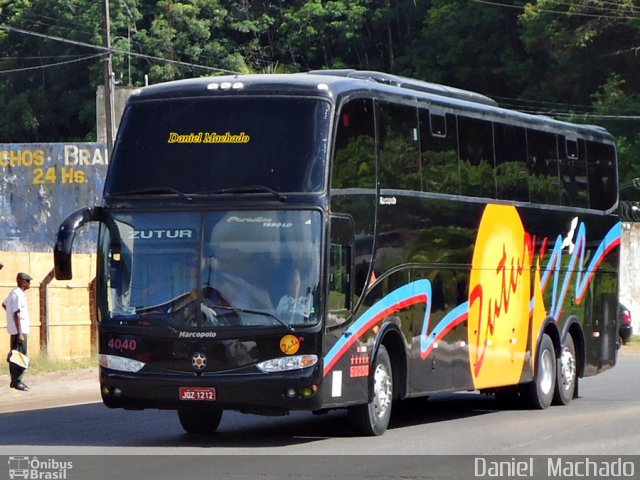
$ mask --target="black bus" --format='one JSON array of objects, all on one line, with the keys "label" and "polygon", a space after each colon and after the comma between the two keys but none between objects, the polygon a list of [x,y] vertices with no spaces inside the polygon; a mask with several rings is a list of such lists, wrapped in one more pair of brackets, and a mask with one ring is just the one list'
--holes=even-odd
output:
[{"label": "black bus", "polygon": [[218,426],[224,409],[270,415],[305,409],[318,413],[345,407],[357,433],[379,436],[386,430],[393,401],[445,391],[473,390],[523,402],[536,409],[570,402],[578,393],[578,379],[614,366],[617,351],[618,265],[621,225],[618,218],[617,167],[614,141],[606,130],[503,109],[484,95],[376,72],[337,70],[296,74],[211,77],[157,84],[136,91],[127,103],[109,166],[102,203],[71,213],[60,227],[54,251],[56,279],[71,279],[71,250],[76,230],[92,220],[100,223],[96,282],[101,393],[107,407],[131,409],[175,409],[186,432],[213,432]]}]

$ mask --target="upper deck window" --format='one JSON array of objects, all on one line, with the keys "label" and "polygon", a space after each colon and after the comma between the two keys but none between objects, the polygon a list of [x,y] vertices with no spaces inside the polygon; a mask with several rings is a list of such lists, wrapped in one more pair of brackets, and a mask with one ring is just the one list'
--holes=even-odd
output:
[{"label": "upper deck window", "polygon": [[135,103],[125,111],[105,187],[105,194],[112,194],[171,188],[184,193],[212,193],[249,187],[265,187],[280,192],[317,192],[323,189],[330,114],[330,105],[325,101],[313,99],[286,97],[235,97],[210,99],[196,98],[163,100]]}]

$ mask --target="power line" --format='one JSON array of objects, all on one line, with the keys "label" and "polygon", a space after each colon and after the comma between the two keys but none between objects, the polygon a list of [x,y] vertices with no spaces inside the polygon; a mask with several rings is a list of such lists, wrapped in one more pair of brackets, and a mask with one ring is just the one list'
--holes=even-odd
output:
[{"label": "power line", "polygon": [[[575,12],[562,11],[540,8],[536,8],[536,10],[541,12],[565,15],[570,16],[581,16],[593,18],[610,18],[615,19],[636,20],[640,20],[640,16],[616,15],[609,15]],[[469,0],[475,3],[484,4],[494,6],[521,10],[525,10],[525,6],[515,5],[486,0]]]},{"label": "power line", "polygon": [[[103,56],[109,53],[113,53],[184,66],[225,73],[238,74],[239,72],[232,71],[214,67],[167,59],[159,57],[115,49],[40,33],[0,24],[0,29],[75,45],[102,51],[99,54],[65,62],[10,70],[0,71],[0,73],[6,73],[52,67]],[[617,115],[595,114],[588,111],[578,112],[570,110],[572,108],[589,109],[589,106],[529,100],[524,100],[501,97],[494,98],[505,100],[504,105],[514,107],[524,113],[561,117],[579,116],[584,118],[614,120],[640,120],[640,115]],[[506,7],[518,8],[522,7],[483,0],[470,0],[474,2]],[[523,107],[521,103],[547,105],[552,108],[541,108]],[[555,108],[559,107],[565,110]]]},{"label": "power line", "polygon": [[597,119],[618,120],[635,120],[640,119],[640,115],[636,113],[639,108],[625,108],[617,107],[610,109],[611,113],[594,113],[592,105],[564,103],[549,101],[504,97],[488,94],[494,99],[499,102],[500,106],[506,107],[526,113],[551,116],[559,116],[563,117],[574,116],[579,116]]},{"label": "power line", "polygon": [[601,114],[579,113],[569,111],[565,112],[556,111],[550,112],[522,109],[521,112],[525,113],[548,116],[556,118],[565,118],[572,117],[574,118],[579,117],[585,120],[589,119],[598,120],[625,121],[633,121],[640,120],[640,115],[609,115]]},{"label": "power line", "polygon": [[125,51],[113,48],[109,48],[88,43],[35,32],[19,28],[4,25],[0,25],[0,30],[4,30],[22,34],[34,36],[60,42],[93,49],[100,51],[104,54],[112,53],[131,56],[144,59],[177,65],[222,73],[235,74],[239,74],[239,72],[213,67],[196,64],[180,61],[167,59],[160,57]]},{"label": "power line", "polygon": [[627,121],[631,121],[640,120],[640,115],[601,114],[589,112],[582,112],[569,110],[547,109],[540,109],[523,107],[517,103],[513,103],[501,102],[500,105],[506,108],[516,110],[523,113],[560,118],[575,117],[580,117],[584,119],[604,120]]},{"label": "power line", "polygon": [[70,58],[80,58],[86,55],[72,54],[65,54],[63,55],[53,55],[31,56],[4,56],[0,57],[0,61],[9,60],[40,60],[47,59]]},{"label": "power line", "polygon": [[83,26],[77,22],[68,21],[63,18],[57,18],[49,16],[28,11],[24,11],[22,15],[25,21],[31,22],[35,26],[42,26],[46,28],[56,28],[61,30],[65,30],[71,33],[81,34],[90,37],[96,33],[88,29],[79,28]]},{"label": "power line", "polygon": [[[598,11],[603,11],[611,13],[615,13],[622,12],[626,8],[619,8],[622,6],[619,4],[613,4],[610,2],[601,2],[604,4],[608,4],[613,6],[607,7],[600,5],[591,5],[583,4],[572,2],[568,2],[556,0],[550,0],[550,3],[560,6],[567,6],[570,8],[574,7],[588,9]],[[616,15],[617,18],[626,16],[620,15]],[[636,6],[629,6],[633,10]],[[565,12],[572,14],[576,12]],[[558,13],[564,13],[563,11]]]},{"label": "power line", "polygon": [[0,74],[12,73],[26,71],[55,67],[88,60],[100,57],[107,55],[104,53],[100,53],[98,54],[90,55],[79,58],[74,59],[56,63],[40,65],[36,66],[19,68],[6,70],[0,70]]}]

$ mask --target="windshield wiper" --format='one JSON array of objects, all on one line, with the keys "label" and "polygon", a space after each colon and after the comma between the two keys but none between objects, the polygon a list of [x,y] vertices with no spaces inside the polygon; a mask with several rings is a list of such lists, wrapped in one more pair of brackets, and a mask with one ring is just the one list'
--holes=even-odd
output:
[{"label": "windshield wiper", "polygon": [[242,193],[268,193],[276,197],[281,201],[285,201],[287,198],[287,196],[268,187],[260,185],[251,185],[249,186],[231,187],[218,190],[197,192],[196,194],[200,194],[204,195],[209,194],[219,194]]},{"label": "windshield wiper", "polygon": [[223,310],[227,310],[235,312],[246,313],[262,316],[266,316],[271,318],[292,332],[295,331],[294,327],[287,323],[270,312],[266,311],[256,310],[239,307],[228,305],[215,304],[207,304],[207,306],[214,309],[217,308]]},{"label": "windshield wiper", "polygon": [[119,322],[121,326],[125,325],[133,327],[138,327],[146,325],[161,326],[168,328],[173,332],[177,332],[176,326],[172,324],[171,317],[165,313],[153,312],[142,312],[131,315],[123,315],[117,314],[112,316],[112,320]]},{"label": "windshield wiper", "polygon": [[186,200],[191,201],[192,197],[172,187],[166,187],[160,186],[158,187],[151,187],[147,188],[121,192],[114,192],[110,194],[114,196],[127,195],[133,195],[156,194],[173,194],[177,195]]}]

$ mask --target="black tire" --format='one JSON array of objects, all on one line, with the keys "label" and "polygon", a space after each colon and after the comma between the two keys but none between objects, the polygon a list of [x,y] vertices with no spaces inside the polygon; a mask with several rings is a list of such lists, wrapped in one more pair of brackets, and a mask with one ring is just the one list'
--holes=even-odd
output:
[{"label": "black tire", "polygon": [[577,372],[576,352],[573,339],[571,335],[567,334],[561,351],[560,360],[557,365],[556,384],[553,402],[556,405],[568,405],[574,397],[576,386],[578,381]]},{"label": "black tire", "polygon": [[554,395],[556,383],[556,377],[557,371],[555,350],[552,341],[548,334],[543,334],[538,350],[536,359],[534,380],[530,383],[523,385],[522,396],[524,401],[530,408],[537,409],[545,409],[551,405]]},{"label": "black tire", "polygon": [[223,410],[218,408],[204,407],[182,407],[178,409],[178,415],[180,423],[184,430],[190,434],[207,434],[214,433],[218,427],[221,421]]},{"label": "black tire", "polygon": [[349,418],[353,428],[359,434],[369,436],[377,436],[381,435],[386,431],[389,421],[391,413],[393,396],[393,377],[390,358],[385,347],[382,344],[379,348],[371,370],[372,399],[368,404],[360,405],[349,408]]}]

